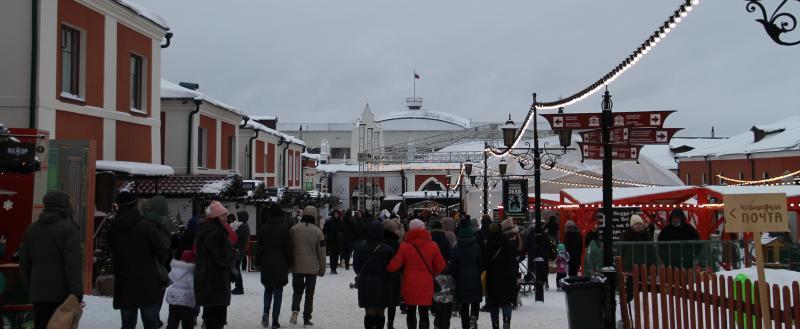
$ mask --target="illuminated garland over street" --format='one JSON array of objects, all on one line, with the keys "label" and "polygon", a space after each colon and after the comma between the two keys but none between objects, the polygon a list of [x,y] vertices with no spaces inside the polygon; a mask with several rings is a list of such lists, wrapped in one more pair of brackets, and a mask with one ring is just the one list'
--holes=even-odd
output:
[{"label": "illuminated garland over street", "polygon": [[627,70],[632,67],[645,55],[668,35],[688,14],[700,0],[686,0],[683,4],[636,49],[627,57],[605,75],[589,86],[578,92],[572,95],[557,101],[547,102],[537,102],[532,105],[527,114],[523,123],[522,128],[511,148],[504,151],[496,150],[491,147],[487,149],[492,155],[497,156],[505,155],[515,148],[522,138],[524,132],[528,130],[536,109],[556,109],[560,107],[566,107],[575,104],[592,95],[618,78]]},{"label": "illuminated garland over street", "polygon": [[[800,170],[780,176],[772,178],[759,180],[742,180],[726,177],[721,175],[717,175],[717,177],[728,182],[736,183],[739,185],[756,185],[770,183],[782,180],[786,178],[792,177],[800,174]],[[775,185],[781,185],[780,183]],[[791,185],[790,183],[785,185]]]}]

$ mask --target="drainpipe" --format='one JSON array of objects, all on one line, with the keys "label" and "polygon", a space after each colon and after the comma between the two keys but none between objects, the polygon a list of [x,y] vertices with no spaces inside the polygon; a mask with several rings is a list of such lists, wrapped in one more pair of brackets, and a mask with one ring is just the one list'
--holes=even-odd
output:
[{"label": "drainpipe", "polygon": [[708,185],[713,185],[712,170],[712,165],[708,158],[708,156],[704,156],[705,161],[707,165],[708,178],[709,178],[707,186]]},{"label": "drainpipe", "polygon": [[34,129],[37,127],[36,120],[36,106],[38,95],[38,64],[39,20],[39,0],[32,0],[31,21],[31,34],[30,77],[29,106],[29,128]]},{"label": "drainpipe", "polygon": [[746,153],[746,158],[750,161],[751,167],[751,180],[755,180],[755,160],[751,157],[752,155],[753,154],[749,153],[747,155]]},{"label": "drainpipe", "polygon": [[[251,128],[256,134],[249,139],[245,149],[246,161],[246,168],[248,175],[247,175],[249,179],[253,179],[254,175],[252,166],[253,148],[254,150],[253,141],[259,137],[260,130],[255,128]],[[238,128],[247,128],[246,126],[250,119],[248,116],[243,116],[242,123]]]},{"label": "drainpipe", "polygon": [[202,104],[202,100],[195,99],[194,102],[195,106],[195,110],[190,113],[188,119],[188,136],[187,159],[187,175],[192,175],[192,161],[191,161],[193,134],[194,130],[193,123],[193,117],[198,113],[200,109],[200,105]]},{"label": "drainpipe", "polygon": [[287,162],[286,158],[288,151],[289,145],[290,143],[283,137],[281,137],[277,145],[278,146],[282,146],[280,145],[286,144],[286,146],[283,151],[283,154],[281,158],[282,166],[281,164],[282,169],[281,174],[282,182],[283,186],[286,186],[286,175],[287,177],[286,170],[286,162]]}]

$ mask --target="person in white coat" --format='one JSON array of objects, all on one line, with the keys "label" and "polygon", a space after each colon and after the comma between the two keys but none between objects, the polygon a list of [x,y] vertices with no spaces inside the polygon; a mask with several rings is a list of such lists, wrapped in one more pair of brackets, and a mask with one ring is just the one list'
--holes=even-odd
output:
[{"label": "person in white coat", "polygon": [[194,286],[195,253],[191,250],[185,250],[180,260],[175,259],[171,261],[171,270],[169,273],[169,278],[172,283],[166,290],[165,295],[165,299],[169,306],[169,312],[166,329],[177,329],[180,324],[182,329],[191,329],[195,327],[197,313],[195,301]]}]

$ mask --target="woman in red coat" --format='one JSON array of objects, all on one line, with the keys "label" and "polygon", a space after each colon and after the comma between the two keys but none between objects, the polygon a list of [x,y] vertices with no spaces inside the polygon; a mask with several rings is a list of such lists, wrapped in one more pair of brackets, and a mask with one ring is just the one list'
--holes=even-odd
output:
[{"label": "woman in red coat", "polygon": [[403,274],[401,292],[404,302],[408,305],[407,318],[408,329],[417,329],[416,313],[418,307],[420,319],[419,324],[419,329],[429,329],[428,311],[431,305],[434,293],[434,277],[445,269],[446,263],[440,252],[436,243],[432,241],[430,233],[425,230],[425,224],[416,218],[409,223],[410,231],[405,235],[405,240],[400,246],[398,251],[386,268],[389,272],[394,272],[402,268]]}]

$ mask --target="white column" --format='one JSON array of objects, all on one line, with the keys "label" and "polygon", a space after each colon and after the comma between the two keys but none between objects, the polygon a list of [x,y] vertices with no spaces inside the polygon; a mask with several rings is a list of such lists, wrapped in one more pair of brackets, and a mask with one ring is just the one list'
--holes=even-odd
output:
[{"label": "white column", "polygon": [[151,163],[156,164],[161,164],[161,143],[160,126],[151,126]]},{"label": "white column", "polygon": [[103,121],[103,160],[116,160],[116,154],[115,150],[116,144],[116,120],[107,118],[104,118]]},{"label": "white column", "polygon": [[117,20],[109,15],[105,15],[104,58],[103,109],[111,111],[116,111],[117,61]]}]

